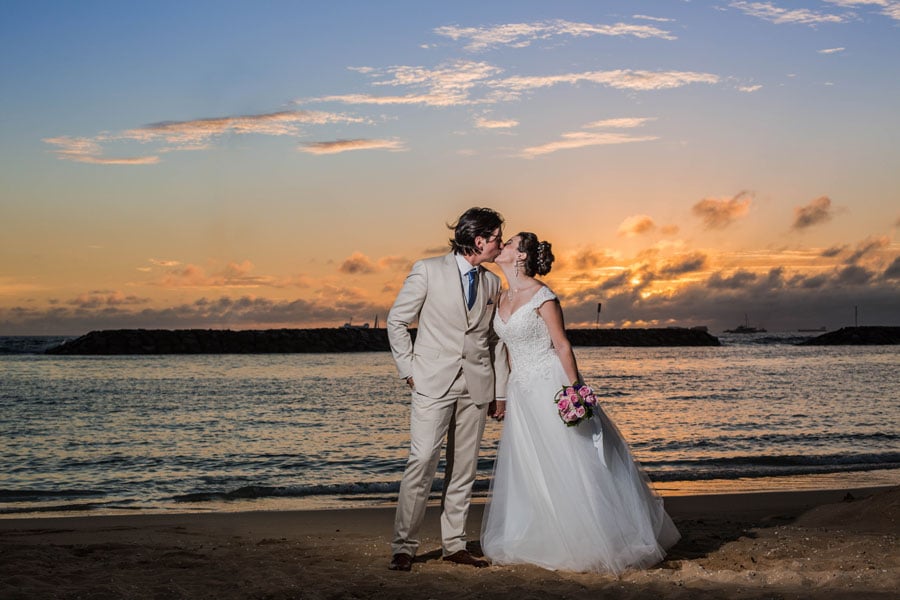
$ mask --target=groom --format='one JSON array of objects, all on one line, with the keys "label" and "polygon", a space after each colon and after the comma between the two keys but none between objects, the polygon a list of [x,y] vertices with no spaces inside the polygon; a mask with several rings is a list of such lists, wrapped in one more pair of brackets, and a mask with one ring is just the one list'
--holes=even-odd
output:
[{"label": "groom", "polygon": [[[466,551],[465,526],[477,465],[477,457],[488,410],[497,418],[503,417],[505,401],[495,399],[505,397],[507,371],[505,348],[498,343],[491,326],[500,279],[479,265],[493,261],[501,252],[503,218],[489,208],[470,208],[454,224],[450,254],[418,261],[414,264],[388,315],[387,330],[393,356],[400,375],[412,390],[410,454],[401,483],[392,541],[391,570],[409,571],[419,544],[418,536],[439,458],[443,439],[447,435],[446,464],[441,520],[443,560],[480,567],[489,565]],[[414,345],[407,327],[418,319],[416,340]]]}]

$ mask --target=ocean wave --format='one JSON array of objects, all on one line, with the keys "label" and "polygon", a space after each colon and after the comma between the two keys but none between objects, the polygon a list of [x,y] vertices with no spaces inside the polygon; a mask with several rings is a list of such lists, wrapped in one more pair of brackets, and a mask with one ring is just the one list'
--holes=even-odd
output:
[{"label": "ocean wave", "polygon": [[741,456],[693,460],[665,461],[644,461],[641,465],[653,481],[695,481],[715,479],[733,479],[767,477],[791,475],[807,475],[854,471],[868,471],[892,469],[900,469],[900,452],[886,452],[882,453],[850,454],[751,456]]},{"label": "ocean wave", "polygon": [[[873,442],[879,443],[900,441],[900,434],[883,432],[872,433],[811,433],[807,434],[799,433],[781,434],[777,433],[742,435],[726,435],[702,439],[680,440],[667,440],[659,438],[632,445],[633,448],[645,448],[655,453],[661,452],[665,453],[682,450],[690,450],[714,448],[733,449],[736,445],[765,447],[780,446],[787,444],[801,444],[805,446],[821,443],[850,442],[864,446]],[[837,453],[823,456],[842,456]]]},{"label": "ocean wave", "polygon": [[105,496],[108,492],[97,490],[62,489],[58,490],[16,489],[0,489],[0,502],[33,502],[44,501],[54,499],[68,499],[84,497],[100,497]]},{"label": "ocean wave", "polygon": [[48,349],[59,345],[66,341],[74,338],[71,336],[0,336],[0,355],[19,354],[42,354]]},{"label": "ocean wave", "polygon": [[[392,494],[399,492],[400,484],[398,480],[393,482],[362,482],[323,484],[316,484],[293,486],[263,486],[257,485],[245,486],[229,491],[211,491],[197,492],[173,496],[171,499],[176,502],[188,503],[218,501],[283,497],[288,498],[328,495],[330,496]],[[435,480],[432,491],[437,491],[441,489],[442,482]]]}]

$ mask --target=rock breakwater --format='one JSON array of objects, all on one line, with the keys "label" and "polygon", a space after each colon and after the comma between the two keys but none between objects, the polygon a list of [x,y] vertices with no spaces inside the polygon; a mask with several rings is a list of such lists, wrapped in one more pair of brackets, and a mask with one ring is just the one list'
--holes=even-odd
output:
[{"label": "rock breakwater", "polygon": [[[47,354],[62,355],[195,354],[313,353],[390,351],[386,329],[352,328],[322,328],[314,329],[234,330],[157,330],[139,329],[94,331],[47,350]],[[703,331],[684,329],[572,329],[567,332],[573,345],[578,346],[711,346],[720,345],[718,339]]]},{"label": "rock breakwater", "polygon": [[847,327],[821,335],[803,342],[803,345],[895,345],[900,344],[900,327],[894,326],[862,326],[860,327]]}]

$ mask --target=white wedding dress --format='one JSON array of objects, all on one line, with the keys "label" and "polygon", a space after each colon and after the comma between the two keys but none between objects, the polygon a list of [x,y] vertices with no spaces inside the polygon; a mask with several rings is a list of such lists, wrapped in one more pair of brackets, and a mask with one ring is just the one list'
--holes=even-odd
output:
[{"label": "white wedding dress", "polygon": [[507,411],[491,484],[491,498],[484,515],[481,536],[482,551],[495,564],[530,563],[546,568],[584,572],[619,573],[630,567],[641,568],[657,564],[680,535],[664,509],[662,499],[653,492],[618,430],[600,407],[595,407],[593,419],[568,428],[560,419],[553,398],[562,385],[569,383],[551,341],[548,330],[537,310],[544,302],[557,298],[549,288],[543,287],[505,323],[498,314],[494,318],[494,328],[509,350],[511,371],[507,394]]}]

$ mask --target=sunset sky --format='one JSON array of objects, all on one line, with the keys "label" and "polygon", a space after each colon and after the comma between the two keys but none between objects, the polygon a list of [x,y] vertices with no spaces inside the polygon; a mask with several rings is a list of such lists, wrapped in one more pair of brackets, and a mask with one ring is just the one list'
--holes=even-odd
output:
[{"label": "sunset sky", "polygon": [[526,229],[551,242],[558,262],[546,280],[560,295],[569,327],[596,324],[612,327],[707,325],[715,333],[745,320],[773,331],[852,325],[857,305],[861,324],[900,325],[900,0],[650,1],[261,2],[193,1],[122,2],[7,1],[0,14],[0,335],[82,334],[94,329],[327,327],[383,320],[413,260],[447,251],[448,224],[469,206],[490,206],[505,215],[507,236]]}]

